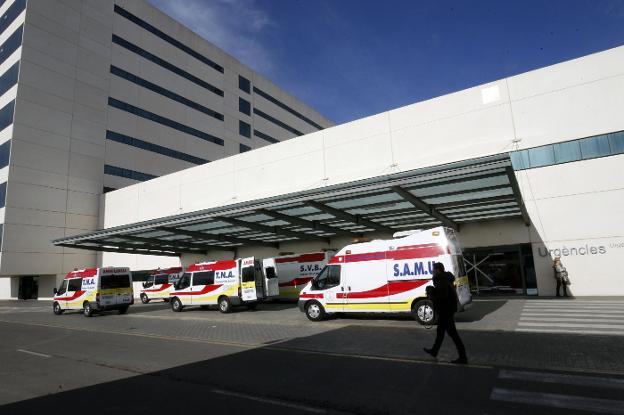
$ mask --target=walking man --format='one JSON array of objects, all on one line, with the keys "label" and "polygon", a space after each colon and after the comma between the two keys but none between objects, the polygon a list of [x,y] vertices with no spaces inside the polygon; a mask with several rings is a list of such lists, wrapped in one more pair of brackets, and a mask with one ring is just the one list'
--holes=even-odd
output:
[{"label": "walking man", "polygon": [[427,295],[433,302],[435,312],[438,317],[437,328],[437,332],[435,342],[431,349],[425,348],[422,350],[436,358],[444,338],[447,332],[455,344],[459,357],[450,363],[467,364],[467,358],[465,348],[461,339],[457,331],[454,319],[454,315],[457,310],[457,295],[453,283],[454,277],[450,272],[446,272],[443,264],[438,262],[433,265],[433,287],[427,287]]}]

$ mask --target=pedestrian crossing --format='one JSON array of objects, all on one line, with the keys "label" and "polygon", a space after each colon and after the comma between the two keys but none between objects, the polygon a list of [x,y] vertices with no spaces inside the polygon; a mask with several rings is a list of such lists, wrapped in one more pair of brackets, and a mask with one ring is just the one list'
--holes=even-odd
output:
[{"label": "pedestrian crossing", "polygon": [[519,404],[534,407],[580,411],[596,414],[624,414],[624,400],[620,399],[624,391],[624,378],[616,377],[540,372],[516,370],[499,370],[497,382],[490,393],[490,400],[508,404]]},{"label": "pedestrian crossing", "polygon": [[624,335],[624,300],[566,299],[557,299],[546,300],[527,300],[524,304],[515,330],[519,332],[591,334],[596,335]]}]

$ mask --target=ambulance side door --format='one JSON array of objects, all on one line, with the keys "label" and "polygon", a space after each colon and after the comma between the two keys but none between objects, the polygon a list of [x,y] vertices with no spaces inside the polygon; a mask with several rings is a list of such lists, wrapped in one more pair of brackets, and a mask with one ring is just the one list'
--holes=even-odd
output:
[{"label": "ambulance side door", "polygon": [[192,273],[184,273],[177,283],[172,292],[172,296],[177,296],[184,306],[192,304],[192,297],[191,293],[193,288],[191,284],[192,277]]},{"label": "ambulance side door", "polygon": [[245,258],[241,260],[241,293],[243,301],[255,301],[258,299],[256,289],[256,282],[255,261],[253,256],[249,258]]},{"label": "ambulance side door", "polygon": [[263,275],[265,279],[265,286],[267,291],[265,296],[271,297],[279,295],[279,279],[277,274],[277,270],[275,262],[276,261],[272,258],[262,260]]},{"label": "ambulance side door", "polygon": [[324,304],[328,312],[340,312],[345,310],[345,305],[347,302],[347,282],[345,278],[344,268],[344,264],[332,264],[325,267],[313,280],[311,292],[323,294]]},{"label": "ambulance side door", "polygon": [[67,294],[67,289],[68,281],[69,280],[65,279],[61,282],[61,284],[55,295],[55,300],[58,302],[62,309],[65,309],[67,306],[67,300],[66,302]]},{"label": "ambulance side door", "polygon": [[67,307],[76,308],[82,308],[82,303],[78,304],[73,304],[71,303],[76,302],[82,291],[82,278],[72,278],[68,280],[67,291],[65,296],[67,299]]}]

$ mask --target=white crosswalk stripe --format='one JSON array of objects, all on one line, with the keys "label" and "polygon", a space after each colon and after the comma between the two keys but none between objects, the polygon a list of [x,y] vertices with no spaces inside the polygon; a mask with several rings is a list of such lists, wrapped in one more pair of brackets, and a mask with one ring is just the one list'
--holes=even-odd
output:
[{"label": "white crosswalk stripe", "polygon": [[519,332],[564,333],[588,334],[597,335],[613,335],[624,336],[624,301],[612,300],[599,300],[553,299],[551,300],[527,300],[524,305],[516,329]]},{"label": "white crosswalk stripe", "polygon": [[[505,383],[494,385],[490,395],[490,400],[550,408],[556,408],[605,414],[624,414],[624,400],[603,397],[605,391],[612,391],[610,395],[618,395],[615,391],[624,390],[624,379],[617,377],[612,377],[525,371],[500,370],[498,376],[499,382]],[[583,395],[595,395],[593,396],[582,396],[568,391],[568,385],[583,387]],[[561,390],[555,393],[543,391],[542,384],[551,384]]]}]

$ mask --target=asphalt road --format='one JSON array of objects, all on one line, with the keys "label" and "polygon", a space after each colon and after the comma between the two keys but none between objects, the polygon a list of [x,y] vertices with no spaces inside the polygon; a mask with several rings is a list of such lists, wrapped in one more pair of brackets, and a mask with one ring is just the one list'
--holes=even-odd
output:
[{"label": "asphalt road", "polygon": [[[446,362],[454,357],[453,344],[447,341],[437,362],[420,351],[432,343],[434,333],[404,318],[361,316],[312,324],[288,304],[265,305],[255,312],[240,311],[227,316],[214,311],[191,311],[175,315],[162,304],[136,305],[128,315],[107,314],[88,319],[75,312],[54,317],[48,303],[0,303],[0,414],[31,414],[36,411],[106,413],[123,411],[137,413],[169,413],[199,412],[317,414],[350,413],[365,414],[442,413],[446,414],[593,413],[624,414],[624,337],[567,333],[516,332],[523,305],[478,303],[460,327],[472,364],[459,367]],[[501,316],[499,328],[493,327],[497,313]]]}]

